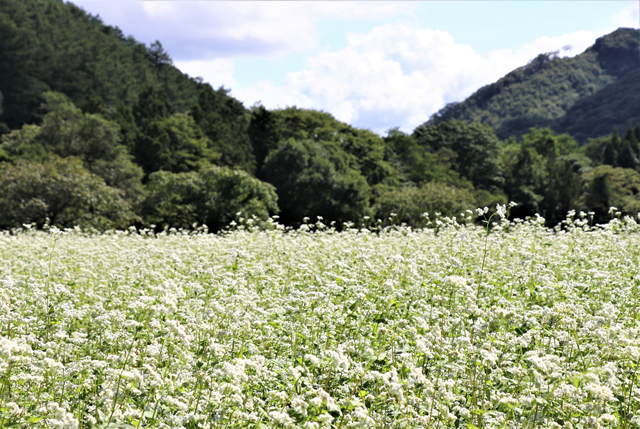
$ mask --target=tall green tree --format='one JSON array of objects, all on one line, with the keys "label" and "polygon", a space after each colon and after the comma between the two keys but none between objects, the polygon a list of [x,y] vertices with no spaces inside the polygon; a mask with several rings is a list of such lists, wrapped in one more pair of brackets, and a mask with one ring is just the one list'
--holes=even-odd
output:
[{"label": "tall green tree", "polygon": [[[377,135],[367,130],[358,129],[337,120],[328,113],[315,110],[292,107],[271,111],[258,107],[253,110],[250,128],[250,133],[254,150],[259,158],[276,150],[279,143],[291,138],[301,141],[305,140],[317,142],[331,154],[332,162],[346,165],[350,168],[356,170],[366,179],[369,186],[376,187],[394,186],[398,184],[397,172],[387,159],[388,153],[384,140]],[[262,171],[257,173],[261,177]]]},{"label": "tall green tree", "polygon": [[579,151],[591,159],[595,165],[605,164],[615,167],[629,168],[638,170],[640,167],[640,148],[635,130],[630,124],[623,138],[620,137],[615,126],[611,135],[589,140],[587,144],[581,147]]},{"label": "tall green tree", "polygon": [[472,182],[475,188],[496,191],[501,188],[504,181],[498,158],[499,141],[490,126],[478,123],[466,124],[460,121],[451,121],[432,126],[422,125],[416,128],[413,133],[417,143],[425,148],[428,152],[436,154],[443,149],[452,151],[455,155],[451,160],[451,167],[463,177]]},{"label": "tall green tree", "polygon": [[505,178],[505,191],[509,199],[519,204],[512,211],[513,215],[521,218],[539,213],[548,220],[562,220],[570,209],[576,209],[582,188],[581,174],[591,165],[587,158],[575,153],[578,147],[577,143],[568,135],[557,135],[550,129],[533,128],[528,134],[524,135],[522,143],[511,142],[502,149],[501,155]]},{"label": "tall green tree", "polygon": [[140,94],[140,98],[129,116],[127,109],[120,109],[120,115],[125,121],[133,116],[135,124],[127,125],[133,136],[133,151],[136,161],[144,170],[146,174],[161,170],[173,172],[184,172],[197,170],[203,165],[217,162],[222,155],[214,150],[212,142],[208,139],[189,114],[181,113],[176,113],[165,92],[161,89],[150,87]]},{"label": "tall green tree", "polygon": [[136,201],[141,197],[143,190],[141,180],[143,171],[132,160],[126,148],[120,142],[120,130],[117,123],[104,119],[101,115],[84,113],[65,96],[59,93],[48,92],[43,94],[44,102],[41,109],[46,112],[41,125],[26,125],[21,128],[3,136],[0,148],[12,159],[28,159],[38,161],[44,161],[55,155],[61,157],[78,157],[90,172],[103,178],[108,186],[122,189],[129,200]]},{"label": "tall green tree", "polygon": [[229,96],[229,90],[222,88],[214,90],[208,85],[204,85],[198,97],[198,102],[191,108],[191,115],[196,123],[210,140],[212,149],[220,155],[219,164],[227,166],[241,168],[248,172],[254,174],[256,170],[256,162],[253,149],[248,131],[249,123],[249,113],[239,101]]},{"label": "tall green tree", "polygon": [[165,65],[171,65],[173,64],[172,60],[169,55],[164,49],[164,48],[159,40],[155,40],[149,47],[147,51],[150,59],[153,65],[157,68],[159,68]]},{"label": "tall green tree", "polygon": [[460,177],[459,173],[452,168],[452,164],[457,158],[457,153],[449,148],[443,147],[434,153],[431,147],[418,144],[415,136],[407,134],[396,129],[390,129],[384,140],[390,153],[389,157],[390,161],[398,171],[402,181],[417,184],[434,182],[461,187],[466,187],[471,184],[465,179]]},{"label": "tall green tree", "polygon": [[217,231],[229,225],[230,221],[237,221],[239,217],[256,218],[258,222],[265,222],[269,216],[278,212],[276,191],[272,186],[257,179],[242,170],[234,170],[227,167],[207,166],[197,172],[175,173],[160,170],[150,175],[148,185],[148,195],[143,208],[144,223],[160,226],[191,228],[193,224],[207,225],[211,231]]},{"label": "tall green tree", "polygon": [[268,156],[263,167],[263,173],[266,180],[275,186],[278,195],[279,205],[282,212],[281,217],[285,224],[300,224],[305,217],[321,216],[328,222],[333,221],[340,222],[355,221],[370,213],[371,188],[360,172],[341,162],[339,158],[332,158],[330,153],[322,143],[311,140],[300,141],[290,138],[280,144],[279,148]]},{"label": "tall green tree", "polygon": [[610,218],[609,208],[613,206],[624,214],[635,216],[640,210],[640,173],[634,170],[606,165],[602,165],[583,173],[584,191],[579,201],[580,208],[585,211],[594,211],[596,220],[604,221]]},{"label": "tall green tree", "polygon": [[275,114],[261,105],[251,108],[251,117],[247,131],[250,139],[253,150],[253,154],[256,162],[256,172],[259,178],[261,175],[261,170],[265,160],[269,153],[277,149],[278,143],[282,137],[277,123]]},{"label": "tall green tree", "polygon": [[123,191],[107,186],[102,178],[89,172],[84,168],[81,160],[73,157],[64,159],[54,156],[41,163],[25,160],[19,160],[12,164],[6,163],[0,164],[0,229],[19,227],[26,223],[32,223],[41,228],[46,223],[63,228],[78,226],[85,228],[94,228],[101,230],[116,228],[125,228],[137,219],[129,204],[123,197]]},{"label": "tall green tree", "polygon": [[[9,132],[9,128],[8,127],[4,122],[0,122],[0,136]],[[2,116],[3,112],[3,98],[1,90],[0,92],[0,117]]]}]

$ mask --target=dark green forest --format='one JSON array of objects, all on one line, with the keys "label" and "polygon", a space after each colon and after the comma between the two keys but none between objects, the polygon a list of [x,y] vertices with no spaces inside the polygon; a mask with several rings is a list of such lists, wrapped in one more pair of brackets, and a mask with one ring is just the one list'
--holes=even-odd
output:
[{"label": "dark green forest", "polygon": [[0,4],[0,228],[7,229],[28,225],[109,229],[133,226],[160,229],[206,227],[215,232],[235,223],[264,224],[277,214],[279,223],[294,227],[310,220],[337,226],[405,223],[419,228],[436,216],[459,216],[467,209],[516,202],[511,215],[523,218],[538,213],[551,223],[564,219],[570,210],[590,212],[595,221],[609,219],[611,205],[621,213],[636,215],[640,210],[640,30],[622,29],[600,39],[584,53],[572,58],[558,58],[555,53],[544,54],[460,103],[448,106],[409,134],[391,128],[384,136],[340,122],[326,112],[292,107],[270,110],[258,105],[247,108],[224,88],[217,88],[179,72],[159,41],[147,47],[72,4],[56,0],[3,0]]}]

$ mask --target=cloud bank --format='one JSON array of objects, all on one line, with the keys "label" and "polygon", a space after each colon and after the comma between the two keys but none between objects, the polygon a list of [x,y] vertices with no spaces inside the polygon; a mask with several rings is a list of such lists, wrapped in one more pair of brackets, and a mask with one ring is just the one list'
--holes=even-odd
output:
[{"label": "cloud bank", "polygon": [[99,13],[107,24],[117,23],[122,29],[135,29],[135,37],[148,44],[158,39],[175,60],[183,62],[244,56],[270,56],[296,52],[309,52],[317,49],[319,36],[316,23],[321,20],[338,18],[348,20],[384,19],[415,7],[411,2],[272,2],[216,1],[109,1],[76,0],[72,2],[94,13]]},{"label": "cloud bank", "polygon": [[309,66],[302,70],[289,73],[280,86],[270,81],[263,81],[252,87],[234,89],[232,94],[250,105],[259,99],[268,109],[291,105],[320,109],[330,112],[343,121],[379,132],[383,132],[396,125],[409,132],[448,102],[462,100],[482,86],[493,82],[515,68],[523,65],[540,53],[558,50],[570,44],[571,50],[561,51],[561,55],[576,55],[595,42],[596,35],[587,31],[577,32],[558,37],[543,37],[517,49],[502,49],[483,54],[478,53],[469,45],[457,44],[452,35],[443,31],[419,28],[399,23],[382,25],[365,34],[350,33],[347,47],[341,50],[321,52],[309,58]]}]

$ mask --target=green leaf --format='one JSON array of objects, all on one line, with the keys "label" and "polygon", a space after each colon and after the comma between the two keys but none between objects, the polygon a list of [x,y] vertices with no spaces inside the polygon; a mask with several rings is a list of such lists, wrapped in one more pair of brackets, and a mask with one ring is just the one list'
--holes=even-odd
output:
[{"label": "green leaf", "polygon": [[574,377],[573,379],[573,383],[576,388],[578,388],[580,383],[580,378],[578,377]]},{"label": "green leaf", "polygon": [[370,353],[363,353],[362,358],[366,361],[372,361],[376,360],[376,356],[374,354]]},{"label": "green leaf", "polygon": [[350,402],[350,404],[354,407],[365,407],[365,403],[360,400],[356,399],[352,399]]},{"label": "green leaf", "polygon": [[470,423],[466,423],[467,428],[470,429],[478,429],[478,427]]}]

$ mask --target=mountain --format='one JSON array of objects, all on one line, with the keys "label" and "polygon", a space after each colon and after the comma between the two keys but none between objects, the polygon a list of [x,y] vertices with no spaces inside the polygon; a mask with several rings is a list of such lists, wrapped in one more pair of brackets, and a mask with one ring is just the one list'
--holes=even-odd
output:
[{"label": "mountain", "polygon": [[571,58],[559,58],[556,52],[540,54],[526,65],[511,72],[496,82],[481,88],[464,101],[450,104],[432,116],[426,125],[435,125],[452,120],[487,123],[495,129],[498,137],[505,139],[511,136],[521,137],[532,127],[549,127],[560,133],[568,132],[582,144],[589,138],[609,134],[614,126],[624,130],[628,123],[640,122],[640,30],[621,28],[612,33],[597,39],[594,45],[581,54]]},{"label": "mountain", "polygon": [[119,28],[106,25],[97,17],[70,3],[65,3],[61,0],[1,0],[0,5],[0,115],[0,122],[5,124],[4,128],[15,129],[26,123],[38,123],[42,118],[42,113],[39,109],[44,91],[57,91],[65,94],[78,106],[87,112],[112,114],[121,104],[132,106],[144,90],[150,86],[162,88],[177,111],[185,112],[193,106],[197,100],[201,82],[184,74],[172,65],[170,58],[158,41],[148,48],[131,37],[125,37]]}]

